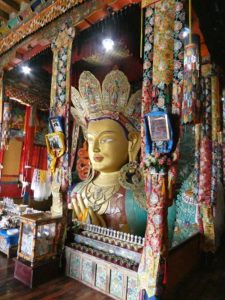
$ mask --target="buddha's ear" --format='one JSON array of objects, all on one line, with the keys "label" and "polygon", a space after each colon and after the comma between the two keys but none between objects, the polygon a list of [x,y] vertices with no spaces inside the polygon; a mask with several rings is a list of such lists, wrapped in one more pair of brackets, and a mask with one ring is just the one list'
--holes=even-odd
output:
[{"label": "buddha's ear", "polygon": [[128,134],[128,147],[129,161],[132,162],[136,160],[136,158],[141,146],[141,135],[140,133],[136,131],[133,131]]}]

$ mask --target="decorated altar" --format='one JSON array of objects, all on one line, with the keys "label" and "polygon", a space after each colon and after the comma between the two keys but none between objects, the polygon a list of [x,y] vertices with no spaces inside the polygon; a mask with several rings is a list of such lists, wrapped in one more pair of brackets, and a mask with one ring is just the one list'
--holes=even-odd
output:
[{"label": "decorated altar", "polygon": [[[215,252],[223,234],[218,228],[224,228],[224,204],[222,183],[224,176],[222,165],[224,155],[223,126],[219,71],[208,55],[202,61],[199,36],[191,33],[200,33],[200,28],[192,32],[190,0],[188,12],[184,0],[138,1],[90,1],[48,1],[43,5],[37,3],[40,13],[32,17],[29,13],[23,21],[8,24],[8,30],[3,33],[0,55],[1,80],[0,84],[1,124],[1,150],[0,161],[4,176],[5,168],[3,157],[10,146],[11,134],[25,141],[19,168],[23,176],[21,181],[24,203],[32,197],[39,202],[52,197],[51,216],[60,219],[57,232],[58,248],[57,255],[62,254],[65,245],[66,265],[66,275],[84,283],[116,299],[152,299],[163,296],[167,284],[172,277],[174,286],[190,269],[174,258],[182,254],[193,268],[197,265],[200,251]],[[28,76],[15,86],[13,78],[18,78],[18,72],[3,75],[6,70],[21,64],[19,53],[23,53],[31,68],[40,68],[41,72],[34,82]],[[19,98],[26,109],[17,104],[12,116],[10,102]],[[189,35],[186,39],[183,34],[188,19],[190,30]],[[70,233],[72,219],[76,232]],[[195,254],[191,257],[189,250],[192,244]],[[18,258],[18,269],[23,264],[22,259]],[[176,268],[184,271],[179,274],[175,273]],[[39,119],[39,132],[35,123]],[[23,126],[26,132],[23,138]],[[34,271],[33,265],[28,267]]]}]

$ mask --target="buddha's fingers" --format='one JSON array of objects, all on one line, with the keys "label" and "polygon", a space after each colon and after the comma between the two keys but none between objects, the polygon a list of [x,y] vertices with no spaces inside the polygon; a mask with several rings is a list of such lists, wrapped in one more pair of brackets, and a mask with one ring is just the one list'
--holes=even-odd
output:
[{"label": "buddha's fingers", "polygon": [[82,199],[80,194],[78,194],[76,195],[78,204],[82,214],[84,214],[86,210],[86,208],[84,204],[83,199]]},{"label": "buddha's fingers", "polygon": [[75,214],[75,217],[78,219],[81,213],[81,211],[79,207],[78,202],[76,198],[72,198],[72,202]]}]

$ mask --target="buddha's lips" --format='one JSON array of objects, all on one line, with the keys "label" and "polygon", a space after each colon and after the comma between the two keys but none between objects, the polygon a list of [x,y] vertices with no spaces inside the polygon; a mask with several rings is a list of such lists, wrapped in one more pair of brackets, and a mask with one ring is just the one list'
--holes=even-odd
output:
[{"label": "buddha's lips", "polygon": [[100,162],[105,158],[102,156],[94,156],[94,161],[99,162]]}]

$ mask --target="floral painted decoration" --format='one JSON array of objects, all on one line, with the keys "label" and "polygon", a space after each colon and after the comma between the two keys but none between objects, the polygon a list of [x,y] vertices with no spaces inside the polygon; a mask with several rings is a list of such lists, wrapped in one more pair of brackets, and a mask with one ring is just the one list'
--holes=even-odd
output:
[{"label": "floral painted decoration", "polygon": [[149,168],[156,173],[165,173],[168,169],[168,167],[172,165],[173,160],[171,156],[170,155],[156,152],[152,153],[152,154],[147,156],[144,162],[144,167],[145,169],[149,169]]}]

